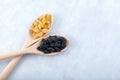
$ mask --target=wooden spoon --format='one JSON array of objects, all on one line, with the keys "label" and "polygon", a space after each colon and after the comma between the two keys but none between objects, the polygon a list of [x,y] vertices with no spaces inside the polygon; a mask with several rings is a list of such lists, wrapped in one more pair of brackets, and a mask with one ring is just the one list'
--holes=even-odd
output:
[{"label": "wooden spoon", "polygon": [[[38,50],[37,47],[41,44],[41,40],[40,40],[31,46],[20,51],[16,51],[11,53],[5,53],[0,55],[0,60],[1,60],[13,57],[27,54],[38,54],[42,55],[51,56],[58,54],[61,52],[65,51],[68,47],[69,43],[68,39],[66,38],[64,36],[64,40],[65,38],[67,42],[66,43],[66,47],[61,50],[60,52],[56,52],[50,53],[47,54],[43,52]],[[63,36],[56,35],[58,36],[56,37],[63,37]],[[47,38],[47,37],[46,36],[46,38]],[[17,53],[17,54],[16,55],[16,53]]]},{"label": "wooden spoon", "polygon": [[[6,79],[11,72],[20,60],[22,58],[22,54],[21,56],[14,57],[4,70],[2,72],[0,75],[0,80],[6,80]],[[24,45],[23,44],[22,50],[25,49],[35,43],[39,41],[42,37],[41,37],[37,39],[33,39],[30,34],[30,32],[26,38]],[[51,17],[51,25],[49,27],[49,31],[48,32],[52,29],[52,23],[53,25],[52,21],[53,23],[53,17],[49,14],[43,14],[46,15],[50,15]],[[38,19],[39,20],[41,16],[33,23],[34,25]],[[47,33],[43,36],[46,36],[48,33]],[[13,52],[17,54],[19,52]],[[42,14],[42,16],[43,16],[43,15]]]}]

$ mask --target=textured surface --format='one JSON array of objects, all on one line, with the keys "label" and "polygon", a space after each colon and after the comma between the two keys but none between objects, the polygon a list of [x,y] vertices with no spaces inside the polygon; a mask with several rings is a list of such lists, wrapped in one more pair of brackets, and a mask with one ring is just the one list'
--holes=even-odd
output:
[{"label": "textured surface", "polygon": [[[21,48],[28,30],[33,21],[40,15],[44,13],[49,13],[53,14],[54,18],[54,21],[53,28],[50,33],[51,34],[62,34],[66,36],[70,39],[71,43],[69,49],[65,52],[59,55],[51,57],[48,57],[36,55],[28,55],[24,56],[13,72],[11,74],[8,79],[9,80],[120,80],[120,75],[119,77],[120,71],[120,30],[120,0],[1,0],[0,3],[0,46],[0,53],[16,50],[18,50]],[[0,61],[0,72],[1,72],[10,60],[3,60],[5,61]]]}]

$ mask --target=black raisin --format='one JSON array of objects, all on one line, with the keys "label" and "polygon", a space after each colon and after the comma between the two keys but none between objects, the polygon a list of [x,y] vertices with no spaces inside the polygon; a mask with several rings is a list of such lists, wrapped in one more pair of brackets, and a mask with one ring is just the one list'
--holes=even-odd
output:
[{"label": "black raisin", "polygon": [[57,43],[61,44],[63,42],[61,41],[57,41]]},{"label": "black raisin", "polygon": [[64,48],[66,47],[66,44],[61,44],[61,47]]},{"label": "black raisin", "polygon": [[55,46],[55,43],[51,43],[50,46],[53,47]]},{"label": "black raisin", "polygon": [[56,51],[55,50],[54,48],[50,47],[46,49],[52,52]]},{"label": "black raisin", "polygon": [[45,39],[44,39],[42,39],[41,44],[42,45],[48,44],[47,43]]},{"label": "black raisin", "polygon": [[66,44],[66,41],[65,38],[62,42],[62,44]]},{"label": "black raisin", "polygon": [[37,50],[43,51],[42,50],[44,49],[40,46],[36,48],[38,49]]},{"label": "black raisin", "polygon": [[48,48],[50,46],[48,45],[42,45],[43,48]]},{"label": "black raisin", "polygon": [[62,41],[66,39],[63,37],[59,37],[59,41]]},{"label": "black raisin", "polygon": [[54,43],[56,44],[53,46],[59,47],[62,45],[58,43]]},{"label": "black raisin", "polygon": [[52,41],[49,37],[47,40],[49,44],[53,42]]},{"label": "black raisin", "polygon": [[54,47],[54,48],[56,52],[61,51],[61,49],[57,47]]},{"label": "black raisin", "polygon": [[50,38],[53,42],[57,42],[57,37],[55,36],[51,36],[51,38]]},{"label": "black raisin", "polygon": [[46,50],[42,51],[47,54],[51,52],[47,50]]}]

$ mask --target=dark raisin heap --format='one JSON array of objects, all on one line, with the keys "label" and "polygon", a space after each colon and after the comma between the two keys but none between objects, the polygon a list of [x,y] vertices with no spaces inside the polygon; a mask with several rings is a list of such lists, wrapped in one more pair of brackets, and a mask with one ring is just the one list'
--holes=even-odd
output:
[{"label": "dark raisin heap", "polygon": [[67,41],[66,40],[64,37],[52,36],[47,37],[46,39],[42,39],[41,43],[39,47],[37,47],[38,50],[43,52],[47,54],[54,52],[58,52],[64,49],[66,46]]}]

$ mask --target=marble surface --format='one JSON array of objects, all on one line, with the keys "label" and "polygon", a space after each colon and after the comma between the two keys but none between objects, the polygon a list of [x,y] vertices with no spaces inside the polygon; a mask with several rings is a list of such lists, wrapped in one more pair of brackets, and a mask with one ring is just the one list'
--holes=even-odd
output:
[{"label": "marble surface", "polygon": [[[0,50],[0,54],[7,52],[21,49],[29,28],[32,23],[36,18],[42,14],[46,13],[50,13],[53,15],[54,19],[53,28],[49,34],[49,35],[56,34],[60,34],[64,35],[68,37],[70,41],[70,45],[68,50],[65,52],[60,54],[60,55],[48,57],[49,56],[31,55],[25,55],[8,78],[8,80],[120,80],[120,25],[120,0],[59,0],[6,0],[0,0]],[[0,61],[0,72],[4,69],[11,59],[7,59],[7,60]]]}]

